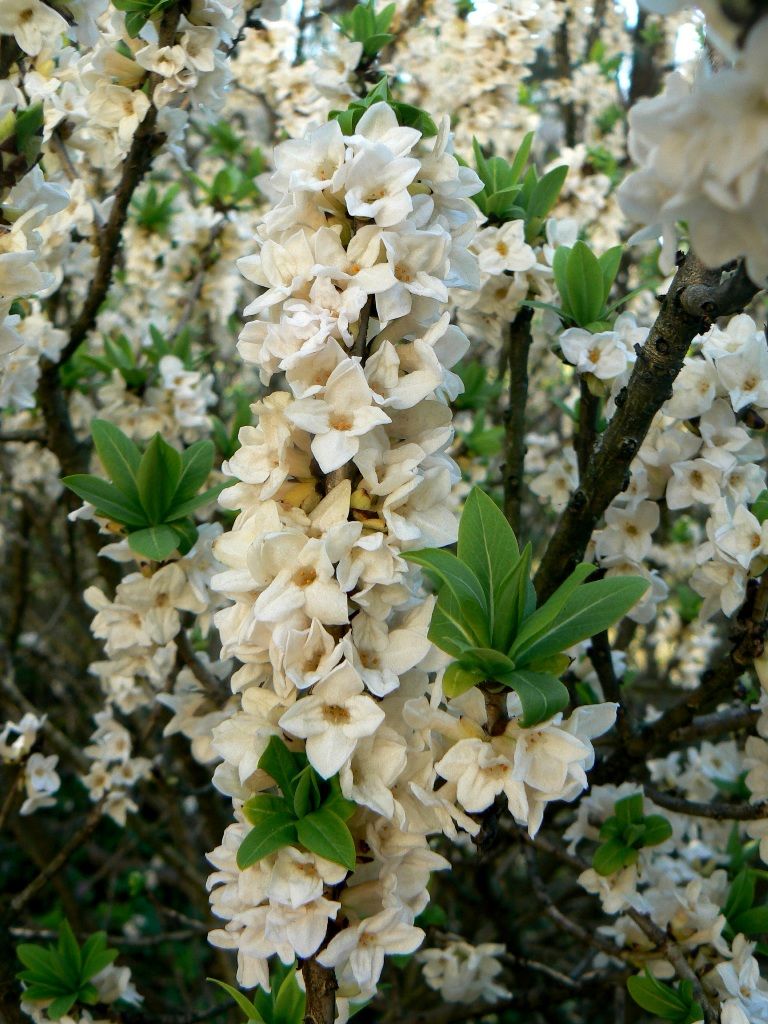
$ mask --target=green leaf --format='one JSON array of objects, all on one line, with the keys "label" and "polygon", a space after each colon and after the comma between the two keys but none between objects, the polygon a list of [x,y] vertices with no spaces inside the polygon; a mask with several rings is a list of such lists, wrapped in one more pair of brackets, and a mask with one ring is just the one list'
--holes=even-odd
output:
[{"label": "green leaf", "polygon": [[110,949],[106,947],[107,938],[105,932],[96,932],[87,939],[82,948],[82,960],[81,979],[86,982],[114,961],[118,954],[118,949]]},{"label": "green leaf", "polygon": [[140,450],[122,431],[109,421],[94,419],[91,423],[91,432],[95,449],[106,472],[113,484],[135,503],[140,504],[137,484],[137,474],[141,458]]},{"label": "green leaf", "polygon": [[75,474],[62,478],[62,483],[84,501],[90,502],[95,508],[97,513],[127,526],[140,527],[146,525],[147,520],[143,509],[131,502],[113,485],[91,474]]},{"label": "green leaf", "polygon": [[517,151],[510,167],[510,177],[513,182],[517,183],[529,158],[530,153],[535,133],[532,130],[525,135]]},{"label": "green leaf", "polygon": [[176,534],[179,542],[178,549],[181,554],[187,554],[195,544],[198,538],[198,531],[196,526],[192,520],[187,518],[168,524]]},{"label": "green leaf", "polygon": [[326,806],[304,817],[296,826],[299,842],[309,850],[319,856],[345,867],[350,871],[354,870],[356,863],[356,853],[354,840],[345,822]]},{"label": "green leaf", "polygon": [[643,817],[643,807],[644,801],[642,793],[636,793],[616,801],[614,807],[615,816],[621,825],[626,825],[639,822]]},{"label": "green leaf", "polygon": [[597,259],[587,245],[581,241],[577,241],[569,252],[566,270],[566,275],[570,307],[577,324],[584,326],[597,319],[603,306],[603,274]]},{"label": "green leaf", "polygon": [[627,988],[633,1000],[642,1008],[663,1019],[675,1021],[681,1014],[686,1012],[688,1007],[675,990],[646,973],[645,975],[630,977],[627,981]]},{"label": "green leaf", "polygon": [[750,507],[752,513],[761,525],[768,517],[768,490],[763,490],[757,497]]},{"label": "green leaf", "polygon": [[488,626],[492,638],[494,634],[494,610],[502,596],[501,582],[514,570],[520,559],[518,545],[514,533],[505,516],[490,496],[484,493],[479,487],[474,487],[466,500],[459,524],[457,551],[458,559],[468,567],[478,580],[488,607]]},{"label": "green leaf", "polygon": [[402,557],[409,561],[421,566],[444,587],[445,586],[458,603],[460,613],[479,645],[484,646],[490,641],[489,622],[489,610],[481,584],[472,570],[451,553],[440,549],[422,549],[404,553]]},{"label": "green leaf", "polygon": [[731,884],[723,912],[728,921],[741,915],[746,911],[751,909],[754,903],[756,881],[754,873],[748,868],[743,868],[736,876]]},{"label": "green leaf", "polygon": [[567,706],[569,698],[567,689],[559,679],[549,674],[517,669],[499,681],[512,688],[518,695],[522,703],[523,713],[520,724],[524,727],[531,727],[550,718]]},{"label": "green leaf", "polygon": [[57,949],[61,966],[67,979],[71,984],[73,990],[77,990],[81,980],[82,958],[80,947],[67,920],[63,919],[59,925]]},{"label": "green leaf", "polygon": [[467,666],[473,665],[482,670],[488,679],[502,679],[515,670],[515,666],[508,656],[497,650],[490,648],[472,647],[462,656],[462,663]]},{"label": "green leaf", "polygon": [[258,767],[272,777],[286,798],[292,803],[294,796],[294,780],[301,768],[297,758],[277,736],[272,736],[258,763]]},{"label": "green leaf", "polygon": [[560,165],[543,175],[537,182],[533,189],[527,204],[527,221],[536,218],[541,219],[545,218],[552,208],[557,200],[563,185],[569,169],[567,165]]},{"label": "green leaf", "polygon": [[768,933],[768,906],[754,907],[743,912],[734,918],[728,918],[729,922],[735,933],[742,933],[747,936],[751,936]]},{"label": "green leaf", "polygon": [[272,815],[261,825],[252,829],[241,843],[236,856],[237,865],[242,870],[256,863],[263,858],[285,846],[295,844],[297,837],[297,829],[294,817],[286,812],[284,815]]},{"label": "green leaf", "polygon": [[647,847],[659,845],[671,838],[673,832],[671,824],[664,816],[655,814],[646,816],[643,821],[644,829],[642,840],[643,847]]},{"label": "green leaf", "polygon": [[312,786],[312,777],[313,769],[308,765],[293,779],[294,785],[293,810],[297,818],[303,818],[309,813],[310,807],[310,797]]},{"label": "green leaf", "polygon": [[306,997],[299,987],[294,969],[288,972],[278,988],[274,1001],[274,1024],[300,1024],[304,1017]]},{"label": "green leaf", "polygon": [[[137,480],[141,502],[151,525],[157,525],[163,522],[172,500],[182,473],[182,459],[178,451],[164,441],[160,434],[156,433],[149,443],[141,459],[137,475]],[[187,513],[180,513],[178,518]]]},{"label": "green leaf", "polygon": [[215,455],[215,447],[212,441],[203,440],[195,443],[181,453],[182,466],[176,489],[173,495],[173,506],[178,505],[194,497],[206,481],[212,469]]},{"label": "green leaf", "polygon": [[252,825],[257,826],[264,824],[267,820],[276,816],[283,818],[292,814],[291,806],[284,797],[271,794],[259,793],[249,798],[243,806],[243,812],[246,818]]},{"label": "green leaf", "polygon": [[553,272],[562,303],[563,307],[563,312],[566,313],[569,319],[574,319],[569,294],[568,279],[567,270],[571,248],[561,245],[556,248],[552,261]]},{"label": "green leaf", "polygon": [[509,653],[514,660],[518,652],[531,645],[544,635],[555,620],[571,594],[595,571],[596,567],[588,563],[579,563],[571,574],[554,592],[547,601],[527,618],[517,635]]},{"label": "green leaf", "polygon": [[166,518],[170,521],[174,521],[178,519],[187,517],[190,513],[216,499],[221,492],[228,487],[233,485],[234,481],[228,480],[221,483],[217,484],[196,496],[178,504],[172,503]]},{"label": "green leaf", "polygon": [[649,587],[649,582],[641,577],[622,576],[603,579],[579,586],[566,601],[555,620],[544,634],[512,655],[517,664],[527,664],[537,658],[546,657],[564,650],[606,629],[622,618],[637,602]]},{"label": "green leaf", "polygon": [[68,1012],[74,1004],[77,998],[77,993],[74,993],[58,997],[51,1002],[46,1011],[48,1017],[52,1020],[57,1020]]},{"label": "green leaf", "polygon": [[450,593],[441,593],[435,605],[428,633],[429,640],[442,650],[456,658],[460,658],[467,649],[475,644],[475,639],[462,619],[458,604]]},{"label": "green leaf", "polygon": [[481,668],[467,667],[457,661],[447,667],[443,676],[442,687],[445,697],[454,698],[459,696],[484,680],[485,674]]},{"label": "green leaf", "polygon": [[634,851],[627,847],[621,839],[611,839],[599,846],[594,855],[592,865],[595,871],[602,876],[608,876],[622,870],[627,864],[627,859]]},{"label": "green leaf", "polygon": [[245,1015],[248,1021],[254,1021],[258,1024],[266,1024],[264,1018],[256,1009],[253,1003],[241,992],[232,986],[224,982],[214,978],[207,978],[206,980],[219,986],[230,995]]},{"label": "green leaf", "polygon": [[160,562],[165,560],[179,547],[180,539],[175,529],[168,525],[150,526],[150,527],[130,533],[128,537],[129,546],[136,553],[151,560]]},{"label": "green leaf", "polygon": [[[530,610],[529,604],[532,588],[530,573],[532,554],[532,547],[530,543],[525,547],[516,564],[499,583],[495,600],[495,610],[492,639],[493,646],[498,650],[508,651]],[[532,600],[535,602],[535,591]]]},{"label": "green leaf", "polygon": [[603,304],[606,303],[618,271],[621,261],[623,253],[623,246],[618,245],[609,249],[598,257],[598,261],[601,271],[603,279]]}]

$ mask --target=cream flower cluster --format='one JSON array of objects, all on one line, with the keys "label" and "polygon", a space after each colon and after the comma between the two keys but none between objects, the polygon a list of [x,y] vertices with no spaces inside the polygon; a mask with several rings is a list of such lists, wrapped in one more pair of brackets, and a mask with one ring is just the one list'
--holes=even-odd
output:
[{"label": "cream flower cluster", "polygon": [[[240,261],[241,271],[262,290],[245,311],[259,315],[243,329],[238,349],[266,383],[282,372],[289,390],[274,392],[254,405],[258,425],[241,429],[241,446],[224,470],[240,479],[219,500],[240,511],[232,530],[217,541],[214,552],[227,568],[213,583],[233,603],[215,615],[225,655],[243,662],[232,681],[242,709],[213,730],[213,745],[223,760],[214,777],[218,787],[233,796],[237,818],[212,856],[213,911],[227,923],[210,937],[216,945],[237,949],[241,984],[268,984],[267,957],[276,954],[286,962],[314,955],[337,971],[341,998],[367,998],[375,990],[385,954],[412,952],[424,936],[412,922],[428,901],[427,882],[432,871],[449,866],[427,846],[428,834],[473,823],[439,791],[427,737],[403,715],[403,706],[429,693],[427,629],[433,603],[423,597],[418,573],[399,556],[403,550],[454,541],[456,520],[446,503],[459,471],[445,451],[453,436],[448,401],[461,386],[450,370],[469,344],[444,311],[449,285],[472,286],[478,275],[469,248],[476,215],[467,197],[478,190],[478,179],[452,157],[447,123],[433,140],[398,124],[391,108],[381,102],[370,107],[348,137],[334,120],[278,147],[270,186],[282,196],[260,225],[257,254]],[[271,735],[302,749],[321,778],[339,777],[344,795],[359,805],[349,824],[361,855],[353,873],[299,848],[288,847],[240,872],[234,856],[247,830],[239,809],[244,798],[273,784],[257,765]]]},{"label": "cream flower cluster", "polygon": [[[445,125],[433,142],[398,124],[390,107],[376,103],[347,138],[333,121],[277,148],[271,185],[282,197],[259,229],[259,253],[240,262],[243,273],[263,289],[245,312],[259,314],[242,332],[238,350],[258,368],[265,385],[282,372],[289,390],[274,392],[253,406],[259,423],[240,432],[241,447],[224,468],[241,482],[227,489],[220,501],[240,511],[232,531],[216,542],[215,554],[228,567],[213,584],[234,603],[216,614],[225,654],[244,663],[232,679],[243,709],[214,729],[213,745],[223,759],[214,779],[234,800],[237,822],[228,829],[221,847],[212,853],[212,907],[227,923],[210,937],[215,944],[237,950],[241,984],[268,984],[266,959],[316,956],[337,971],[342,998],[365,999],[375,990],[385,953],[413,951],[422,939],[413,917],[426,905],[429,873],[448,865],[426,845],[429,833],[477,832],[480,824],[468,814],[483,811],[504,791],[515,819],[535,834],[548,801],[576,798],[595,759],[591,740],[613,724],[615,704],[581,708],[565,723],[560,715],[533,729],[521,728],[518,698],[510,696],[504,733],[490,738],[484,698],[478,690],[447,703],[427,673],[445,664],[425,637],[432,607],[420,594],[418,574],[399,557],[402,550],[453,542],[456,523],[446,504],[457,472],[445,450],[453,435],[446,400],[458,394],[457,379],[449,372],[468,344],[442,311],[449,284],[464,288],[478,281],[470,250],[477,215],[465,197],[477,190],[477,178],[452,159]],[[243,800],[273,784],[257,766],[271,736],[280,736],[303,751],[321,778],[339,777],[343,794],[359,806],[350,824],[361,858],[352,874],[292,846],[239,872],[234,856],[248,829],[240,810]],[[529,264],[534,256],[514,225],[504,234],[488,228],[480,251],[516,245]]]},{"label": "cream flower cluster", "polygon": [[7,720],[0,731],[0,765],[22,765],[23,777],[19,780],[24,789],[24,799],[18,812],[24,816],[29,815],[40,809],[48,808],[55,805],[55,795],[60,787],[60,778],[56,770],[58,763],[58,755],[46,756],[39,752],[32,752],[45,719],[28,711],[18,722]]},{"label": "cream flower cluster", "polygon": [[[634,920],[623,912],[630,908],[647,915],[683,949],[721,1003],[721,1020],[727,1024],[743,1024],[768,1020],[768,986],[761,977],[758,962],[753,958],[754,945],[740,933],[729,939],[724,911],[729,889],[727,845],[734,827],[744,842],[753,826],[678,814],[657,808],[646,798],[645,813],[663,813],[673,827],[673,837],[660,846],[641,850],[637,863],[606,877],[589,868],[578,879],[587,891],[598,895],[606,913],[619,916],[601,931],[622,946],[651,955],[648,967],[655,976],[670,979],[675,976],[671,962],[653,952],[653,946]],[[690,800],[711,801],[725,782],[737,783],[749,761],[734,740],[727,740],[676,753],[650,766],[653,779],[678,790]],[[580,803],[577,817],[565,832],[573,852],[583,840],[598,842],[600,824],[613,813],[614,801],[640,792],[632,782],[617,786],[597,786]],[[752,742],[762,742],[753,737],[747,740],[747,755]]]},{"label": "cream flower cluster", "polygon": [[[14,301],[44,293],[55,284],[55,276],[41,268],[42,238],[38,229],[44,220],[67,206],[69,197],[63,187],[45,180],[39,167],[34,167],[3,196],[0,208],[4,228],[0,235],[0,404],[24,408],[35,404],[31,392],[36,382],[37,354],[42,350],[52,358],[65,338],[62,332],[54,331],[42,344],[29,346],[36,354],[31,364],[26,345],[28,328],[22,325],[20,314],[10,312]],[[14,118],[14,106],[6,101],[6,93],[14,91],[0,86],[0,123]],[[14,394],[11,383],[21,371],[31,375],[31,388],[23,388],[21,394]]]},{"label": "cream flower cluster", "polygon": [[[91,625],[92,633],[103,642],[107,660],[95,662],[89,670],[101,681],[102,690],[109,701],[126,714],[152,703],[157,692],[162,690],[173,669],[176,657],[175,640],[182,627],[182,614],[186,612],[204,615],[209,609],[208,583],[214,569],[210,551],[211,541],[220,529],[212,525],[201,528],[197,543],[185,557],[153,569],[130,573],[118,584],[113,599],[109,599],[99,587],[91,586],[84,593],[85,601],[96,613]],[[106,547],[102,553],[123,559],[133,557],[124,541]]]},{"label": "cream flower cluster", "polygon": [[510,997],[511,993],[494,979],[504,968],[498,958],[505,953],[505,946],[494,943],[482,943],[476,946],[460,940],[454,940],[439,948],[429,948],[418,952],[417,959],[422,965],[424,979],[430,988],[439,992],[442,1000],[449,1003],[495,1002]]},{"label": "cream flower cluster", "polygon": [[[166,726],[165,735],[180,731],[192,741],[194,754],[202,763],[211,759],[210,728],[223,714],[210,706],[213,694],[203,692],[189,671],[177,672],[177,645],[184,613],[195,614],[201,629],[210,623],[209,610],[216,605],[208,589],[213,567],[210,544],[221,528],[209,523],[199,528],[198,541],[186,556],[158,567],[154,564],[122,577],[111,600],[96,586],[89,587],[84,594],[85,602],[97,612],[91,624],[92,633],[103,642],[106,658],[91,664],[90,672],[99,679],[106,706],[94,716],[96,727],[84,751],[92,764],[82,778],[92,801],[103,801],[103,811],[119,825],[125,825],[127,814],[139,810],[130,793],[136,784],[150,776],[152,761],[134,754],[131,730],[116,718],[119,712],[127,715],[152,706],[156,701],[173,709],[174,717]],[[101,554],[121,562],[134,558],[125,540],[103,547]],[[165,692],[173,682],[173,693]]]},{"label": "cream flower cluster", "polygon": [[619,199],[628,218],[650,226],[636,237],[655,237],[663,230],[667,241],[675,244],[675,222],[686,221],[693,250],[706,263],[715,267],[743,255],[750,277],[762,284],[768,276],[768,248],[765,211],[768,191],[765,94],[765,68],[768,57],[768,20],[764,16],[751,30],[734,66],[709,75],[703,69],[692,84],[679,71],[670,75],[660,96],[637,103],[630,112],[629,152],[639,169],[625,179],[619,190]]}]

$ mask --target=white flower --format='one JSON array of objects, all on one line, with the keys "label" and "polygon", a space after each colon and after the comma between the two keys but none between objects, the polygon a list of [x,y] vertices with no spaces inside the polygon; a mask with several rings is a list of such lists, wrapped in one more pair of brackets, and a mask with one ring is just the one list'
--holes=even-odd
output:
[{"label": "white flower", "polygon": [[273,186],[283,192],[291,190],[321,191],[330,187],[332,180],[344,162],[345,148],[343,137],[338,121],[332,120],[309,132],[302,140],[286,140],[274,149],[274,172],[270,180]]},{"label": "white flower", "polygon": [[610,380],[620,375],[626,370],[628,361],[627,352],[623,345],[619,343],[613,331],[592,333],[579,327],[567,328],[560,336],[559,344],[567,360],[574,365],[580,373],[590,373],[601,380]]},{"label": "white flower", "polygon": [[345,929],[332,939],[328,946],[318,955],[318,961],[326,967],[338,967],[348,963],[355,980],[362,990],[367,990],[376,985],[381,974],[385,954],[411,954],[422,942],[425,934],[423,930],[403,922],[397,909],[389,909],[369,917],[358,924]]},{"label": "white flower", "polygon": [[316,685],[310,695],[299,699],[280,719],[280,727],[295,736],[306,739],[306,753],[311,764],[324,779],[337,773],[352,755],[359,739],[373,734],[384,719],[384,713],[374,700],[364,694],[363,682],[350,664],[345,661],[331,671],[325,679]]},{"label": "white flower", "polygon": [[[398,224],[406,218],[413,208],[413,200],[407,188],[413,181],[420,168],[419,161],[408,157],[394,157],[390,149],[383,145],[377,144],[366,148],[336,175],[337,180],[342,173],[346,188],[345,201],[348,212],[354,217],[372,219],[381,227],[390,227]],[[338,185],[335,179],[334,188]]]},{"label": "white flower", "polygon": [[706,413],[715,399],[718,381],[718,375],[713,365],[707,360],[695,358],[687,360],[673,384],[673,397],[664,404],[662,411],[666,415],[682,419],[692,418]]},{"label": "white flower", "polygon": [[602,559],[620,555],[637,562],[642,562],[646,557],[652,545],[652,533],[658,528],[660,515],[658,504],[650,501],[641,501],[636,507],[625,509],[609,507],[605,515],[606,527],[597,534],[596,551],[598,558]]},{"label": "white flower", "polygon": [[716,503],[721,497],[721,485],[722,471],[703,457],[692,461],[676,463],[671,466],[672,476],[667,484],[666,501],[668,508],[673,510],[687,507],[696,502],[711,505]]},{"label": "white flower", "polygon": [[749,342],[738,352],[722,356],[717,362],[717,373],[722,384],[728,392],[733,409],[737,412],[748,405],[755,405],[761,408],[768,407],[768,345],[764,335],[760,334]]},{"label": "white flower", "polygon": [[390,416],[374,405],[372,392],[365,378],[359,358],[344,359],[330,376],[320,398],[299,399],[287,407],[286,416],[298,426],[314,435],[311,444],[312,451],[323,473],[329,473],[351,460],[360,448],[360,437],[379,425],[390,421]]},{"label": "white flower", "polygon": [[443,949],[427,949],[420,951],[417,958],[422,963],[424,979],[429,987],[440,992],[441,998],[447,1002],[471,1003],[479,999],[489,1002],[510,997],[508,990],[493,980],[504,969],[498,958],[506,952],[502,944],[484,943],[474,946],[462,941],[452,941]]},{"label": "white flower", "polygon": [[347,871],[344,867],[326,860],[312,853],[306,852],[287,846],[278,851],[269,881],[268,887],[270,901],[296,908],[322,897],[324,885],[336,885],[345,878]]},{"label": "white flower", "polygon": [[501,227],[486,227],[475,236],[473,247],[478,254],[478,262],[480,270],[485,273],[495,275],[508,272],[529,270],[536,264],[536,257],[534,251],[525,241],[525,224],[523,220],[509,221]]},{"label": "white flower", "polygon": [[24,816],[34,813],[37,809],[55,806],[53,796],[58,790],[60,786],[60,778],[55,769],[58,763],[58,755],[53,755],[46,757],[39,753],[32,753],[25,764],[24,782],[26,791],[26,797],[20,809],[19,813]]},{"label": "white flower", "polygon": [[513,763],[505,756],[497,751],[492,743],[479,739],[464,739],[453,745],[441,760],[436,763],[435,770],[441,777],[457,784],[456,796],[459,802],[469,813],[485,811],[503,791],[509,801],[511,813],[519,820],[526,820],[528,811],[524,785],[514,771]]},{"label": "white flower", "polygon": [[67,23],[60,14],[39,0],[2,0],[0,7],[0,34],[13,35],[19,47],[26,53],[32,56],[37,55],[45,44],[50,44],[51,40],[67,30]]},{"label": "white flower", "polygon": [[748,570],[753,559],[759,556],[768,554],[768,520],[761,525],[753,514],[743,505],[738,505],[732,515],[715,528],[713,537],[716,548],[728,558],[734,561],[744,569]]},{"label": "white flower", "polygon": [[411,231],[391,232],[382,232],[382,240],[396,280],[390,288],[377,295],[376,308],[382,326],[397,318],[405,316],[411,311],[415,295],[447,302],[448,292],[444,279],[447,269],[447,255],[449,236],[443,231]]}]

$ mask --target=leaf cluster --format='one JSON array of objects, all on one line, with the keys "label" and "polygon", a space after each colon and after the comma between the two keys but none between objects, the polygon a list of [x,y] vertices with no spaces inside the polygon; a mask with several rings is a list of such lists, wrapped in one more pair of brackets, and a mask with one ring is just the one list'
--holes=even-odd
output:
[{"label": "leaf cluster", "polygon": [[258,794],[248,799],[243,808],[246,818],[254,826],[238,848],[237,864],[243,870],[284,846],[299,845],[328,860],[353,871],[356,861],[355,843],[346,822],[354,812],[356,805],[342,796],[337,775],[325,782],[314,770],[303,753],[290,751],[283,741],[273,735],[257,766],[273,778],[283,795]]},{"label": "leaf cluster", "polygon": [[173,203],[181,188],[179,184],[173,184],[164,194],[154,185],[150,185],[144,192],[142,196],[134,198],[131,204],[134,218],[137,224],[147,232],[162,235],[166,234],[170,227],[173,217],[176,212]]},{"label": "leaf cluster", "polygon": [[524,304],[537,308],[546,308],[555,312],[566,326],[579,326],[591,332],[598,332],[610,329],[610,314],[644,287],[640,288],[608,306],[607,300],[619,269],[622,256],[622,246],[614,246],[597,258],[587,244],[579,239],[573,247],[557,246],[553,261],[553,271],[560,298],[561,306],[529,300]]},{"label": "leaf cluster", "polygon": [[48,1018],[57,1020],[69,1011],[76,1002],[92,1005],[98,1002],[98,992],[91,979],[115,960],[118,954],[117,949],[107,949],[105,932],[96,933],[88,937],[81,949],[68,922],[64,920],[60,925],[57,944],[48,947],[34,944],[22,944],[16,947],[16,954],[26,969],[17,974],[17,978],[25,983],[24,998],[30,1001],[51,1001],[46,1011]]},{"label": "leaf cluster", "polygon": [[534,137],[534,132],[528,132],[524,138],[511,163],[498,156],[485,157],[476,138],[472,141],[477,173],[483,183],[483,189],[472,197],[474,202],[491,221],[498,223],[521,219],[525,221],[526,241],[533,242],[541,233],[545,219],[557,200],[567,175],[568,167],[562,164],[539,177],[533,165],[527,166]]},{"label": "leaf cluster", "polygon": [[662,1019],[670,1021],[674,1024],[691,1024],[702,1019],[703,1011],[699,1003],[695,1002],[692,983],[685,979],[676,986],[660,981],[646,971],[644,975],[631,976],[627,981],[627,988],[632,999],[642,1008]]},{"label": "leaf cluster", "polygon": [[438,596],[429,630],[429,640],[456,660],[446,670],[442,687],[447,697],[455,697],[479,683],[514,689],[523,707],[522,725],[529,727],[550,717],[568,705],[568,692],[559,677],[571,661],[563,651],[616,623],[646,591],[649,582],[639,577],[616,577],[585,583],[595,567],[582,562],[544,604],[537,608],[535,591],[531,579],[531,545],[520,551],[513,530],[493,500],[477,487],[468,496],[460,522],[456,555],[441,549],[426,549],[404,553],[404,558],[423,567],[437,585]]},{"label": "leaf cluster", "polygon": [[616,801],[614,807],[614,815],[608,818],[600,829],[601,844],[593,856],[593,867],[598,874],[608,876],[636,862],[641,848],[659,845],[671,837],[672,829],[668,820],[660,814],[643,815],[643,793],[637,793]]},{"label": "leaf cluster", "polygon": [[141,393],[157,377],[160,360],[165,356],[172,355],[179,359],[187,370],[192,370],[195,365],[191,345],[191,331],[187,328],[182,329],[169,340],[154,326],[150,324],[150,344],[144,346],[136,353],[129,339],[123,334],[104,338],[102,354],[96,355],[88,352],[85,345],[80,346],[73,357],[62,368],[62,384],[66,387],[75,387],[95,373],[104,374],[109,377],[115,370],[121,375],[127,387]]},{"label": "leaf cluster", "polygon": [[305,993],[300,989],[296,977],[295,965],[283,965],[279,960],[273,964],[270,974],[270,993],[258,988],[252,1001],[236,988],[224,982],[211,978],[207,979],[219,986],[230,995],[245,1015],[245,1020],[259,1024],[300,1024],[304,1020],[306,1001]]},{"label": "leaf cluster", "polygon": [[165,560],[176,548],[183,554],[190,550],[197,538],[197,529],[190,514],[214,499],[226,484],[218,485],[198,494],[213,468],[214,446],[211,441],[199,441],[180,453],[156,433],[143,452],[118,428],[108,421],[96,419],[91,424],[94,446],[110,481],[91,474],[75,474],[63,478],[62,482],[80,498],[91,503],[99,515],[117,522],[127,530],[130,548],[141,556],[157,561]]},{"label": "leaf cluster", "polygon": [[[744,866],[736,875],[730,886],[726,902],[722,910],[727,922],[723,934],[730,942],[738,934],[753,937],[759,935],[768,934],[768,905],[756,905],[756,884],[759,873],[754,869]],[[764,947],[759,949],[764,955],[768,950]]]},{"label": "leaf cluster", "polygon": [[416,128],[426,138],[436,136],[437,126],[431,117],[421,108],[395,100],[389,88],[387,77],[383,77],[377,84],[364,98],[353,100],[345,111],[333,110],[329,113],[329,120],[334,119],[338,121],[344,134],[351,135],[365,112],[369,107],[378,102],[386,102],[395,113],[399,125]]},{"label": "leaf cluster", "polygon": [[43,106],[40,102],[18,110],[10,109],[0,119],[0,150],[2,157],[0,184],[11,185],[36,163],[41,149],[44,121]]},{"label": "leaf cluster", "polygon": [[177,0],[113,0],[114,7],[125,13],[126,30],[131,38],[136,38],[144,26],[148,21],[157,17],[174,4]]},{"label": "leaf cluster", "polygon": [[365,57],[373,58],[395,38],[389,31],[396,7],[393,2],[376,13],[374,0],[368,0],[368,3],[359,3],[349,11],[339,17],[336,22],[342,32],[348,39],[361,43]]}]

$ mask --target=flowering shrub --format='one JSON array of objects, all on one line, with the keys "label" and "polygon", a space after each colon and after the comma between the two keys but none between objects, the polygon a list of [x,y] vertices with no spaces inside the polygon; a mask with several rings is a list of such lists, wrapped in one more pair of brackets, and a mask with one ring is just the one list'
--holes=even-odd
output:
[{"label": "flowering shrub", "polygon": [[0,659],[0,1020],[90,1024],[255,1020],[266,1024],[557,1020],[748,1024],[768,1020],[768,874],[768,499],[763,435],[768,417],[765,164],[767,20],[762,3],[648,1],[636,15],[622,4],[444,0],[285,5],[247,0],[4,0],[0,8],[0,448],[3,572]]}]

